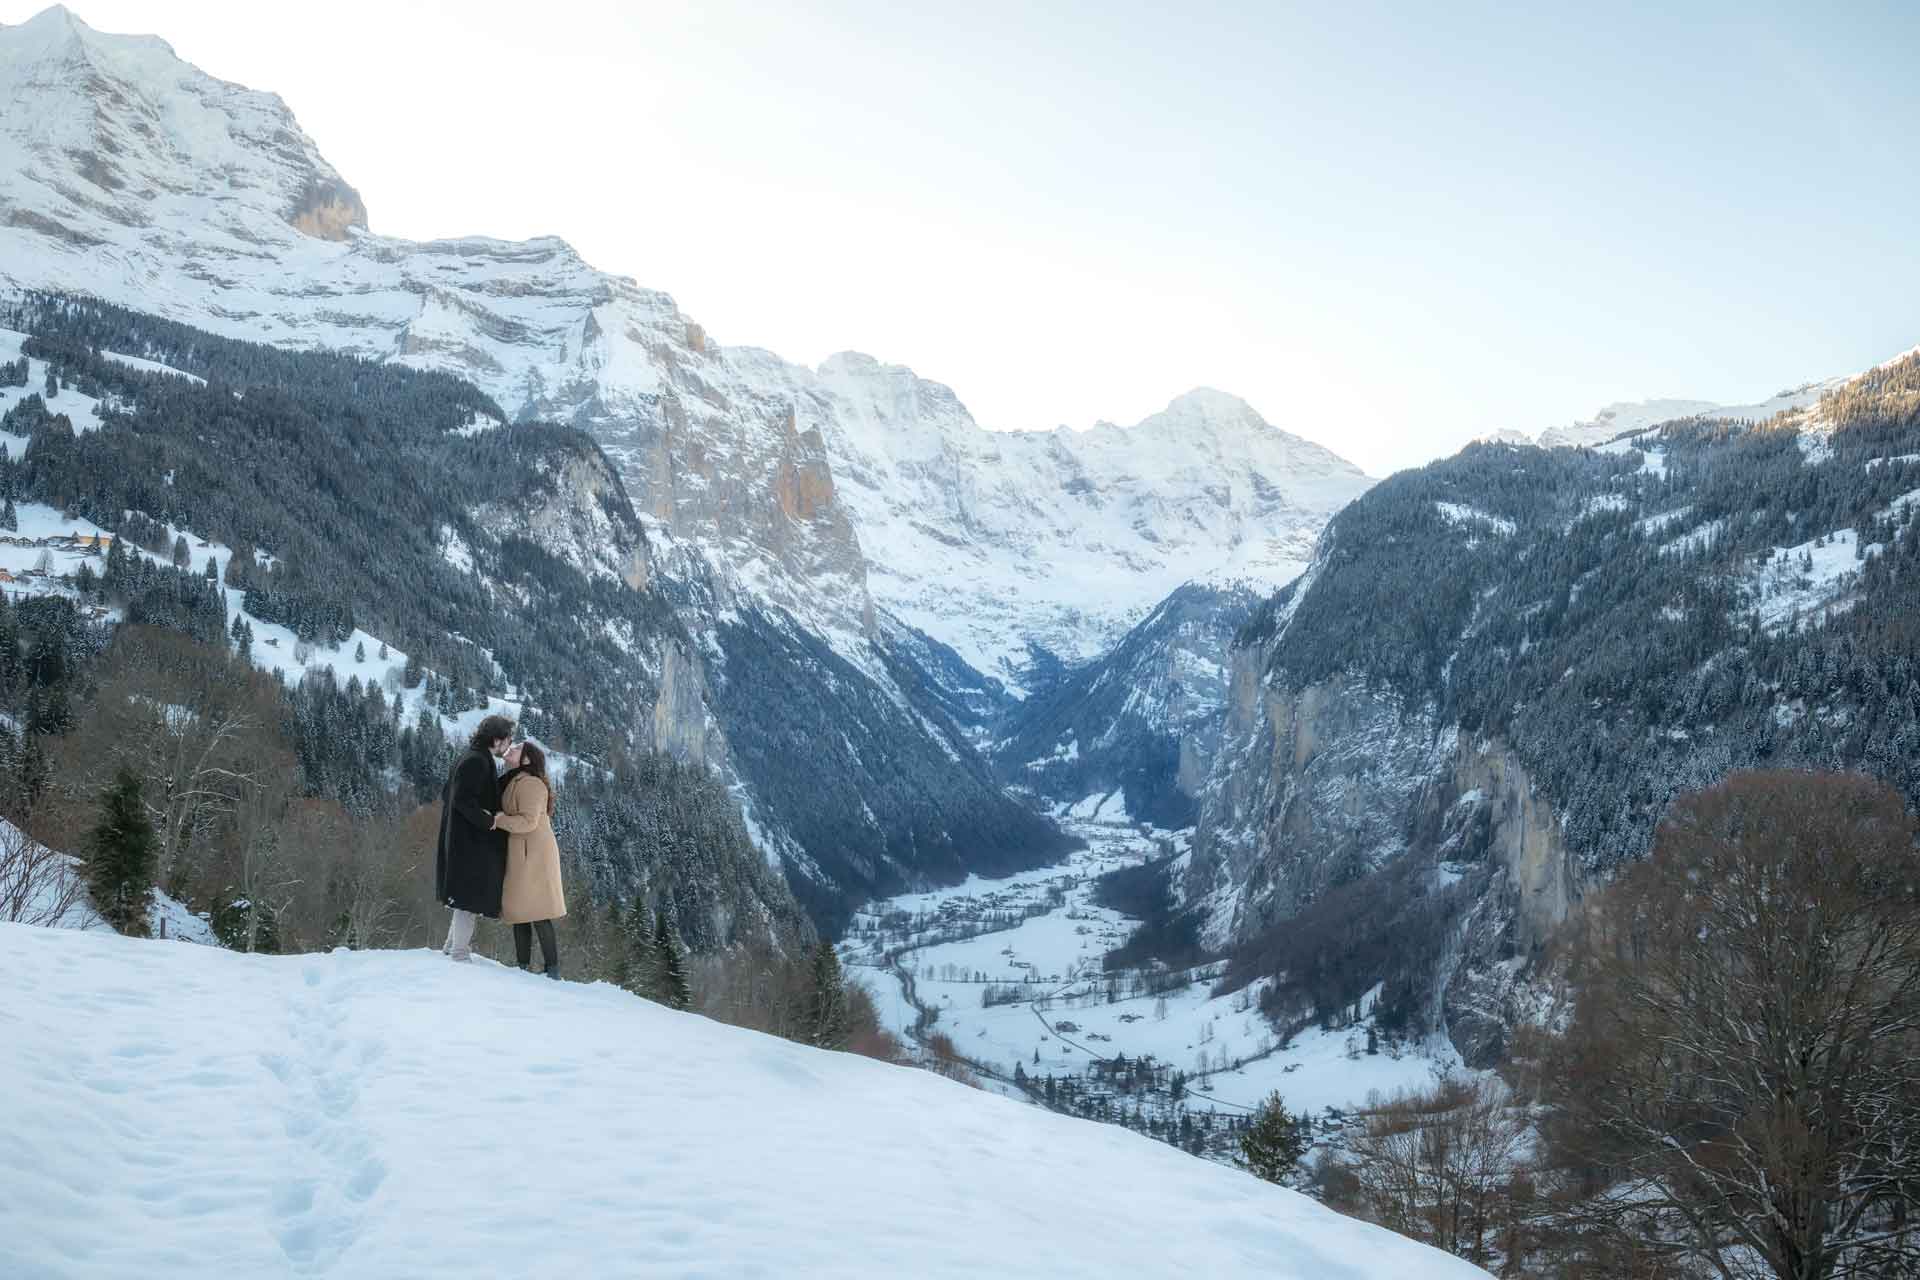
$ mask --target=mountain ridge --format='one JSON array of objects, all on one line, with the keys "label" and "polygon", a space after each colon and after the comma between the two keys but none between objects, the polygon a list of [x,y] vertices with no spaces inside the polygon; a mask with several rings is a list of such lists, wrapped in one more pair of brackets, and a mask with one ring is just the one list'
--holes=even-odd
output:
[{"label": "mountain ridge", "polygon": [[[1863,769],[1920,798],[1910,743],[1920,738],[1912,616],[1920,531],[1920,354],[1908,353],[1777,414],[1683,418],[1591,449],[1483,444],[1384,481],[1332,520],[1307,574],[1262,605],[1234,642],[1224,736],[1205,784],[1181,901],[1201,913],[1203,940],[1235,951],[1244,979],[1273,978],[1262,1003],[1282,1019],[1323,1014],[1384,981],[1380,1009],[1398,1025],[1448,1034],[1471,1066],[1497,1063],[1513,1029],[1542,1008],[1528,981],[1552,931],[1621,866],[1645,854],[1669,801],[1745,767]],[[1313,945],[1338,938],[1344,954],[1315,955]]]},{"label": "mountain ridge", "polygon": [[[1025,511],[1037,502],[1024,470],[1036,466],[1061,484],[1114,479],[1114,456],[1145,439],[1139,428],[997,433],[978,427],[952,390],[869,356],[832,357],[811,371],[758,348],[720,346],[667,295],[594,268],[555,236],[515,243],[476,235],[413,243],[369,231],[364,206],[276,98],[205,77],[155,38],[103,36],[60,9],[19,27],[0,28],[0,67],[45,64],[44,48],[18,33],[59,28],[84,45],[126,41],[140,53],[110,77],[40,75],[38,116],[72,122],[85,135],[102,112],[124,177],[120,196],[103,207],[79,174],[88,166],[63,150],[27,147],[18,121],[37,113],[24,101],[0,130],[0,146],[35,155],[41,182],[9,177],[0,193],[14,215],[0,232],[14,241],[0,284],[83,292],[218,331],[286,345],[324,347],[461,375],[476,383],[517,420],[561,420],[594,432],[617,460],[640,508],[715,551],[726,587],[791,611],[856,662],[875,635],[873,608],[892,608],[989,676],[1016,685],[1031,642],[1078,662],[1094,656],[1178,585],[1177,558],[1202,573],[1242,558],[1246,509],[1217,517],[1220,495],[1181,481],[1156,508],[1131,512],[1164,547],[1104,520],[1085,502],[1066,511],[1047,542],[1021,549],[993,539],[963,549],[973,588],[929,597],[910,586],[931,547],[924,532],[870,501],[849,521],[840,498],[848,478],[878,456],[855,422],[882,407],[931,454],[953,444],[954,462],[989,469],[965,495],[931,488],[917,495],[956,515],[996,492]],[[1243,457],[1248,479],[1298,499],[1282,573],[1295,569],[1319,524],[1358,487],[1357,471],[1342,472],[1331,494],[1288,494],[1287,449]],[[247,185],[218,199],[203,193],[191,218],[166,203],[134,219],[132,191],[182,185],[167,164],[238,172]],[[1053,607],[1027,581],[1076,579],[1100,555],[1121,566],[1105,595]],[[203,109],[270,121],[250,131],[257,154],[243,156],[196,126]],[[999,644],[972,621],[980,608],[995,609]],[[768,511],[765,496],[784,486],[785,510]],[[748,559],[766,563],[771,573],[737,572]],[[865,571],[881,569],[877,596]]]}]

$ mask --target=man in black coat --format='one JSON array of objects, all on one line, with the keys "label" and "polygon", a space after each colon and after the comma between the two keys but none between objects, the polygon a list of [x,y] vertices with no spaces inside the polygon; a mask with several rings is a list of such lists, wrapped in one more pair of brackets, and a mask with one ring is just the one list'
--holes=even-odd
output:
[{"label": "man in black coat", "polygon": [[479,916],[496,917],[500,914],[507,853],[506,832],[493,829],[493,818],[500,805],[500,786],[495,761],[507,751],[514,724],[504,716],[490,715],[481,721],[466,750],[453,767],[443,793],[443,808],[436,862],[436,897],[453,910],[449,936],[443,949],[456,961],[471,961],[471,939]]}]

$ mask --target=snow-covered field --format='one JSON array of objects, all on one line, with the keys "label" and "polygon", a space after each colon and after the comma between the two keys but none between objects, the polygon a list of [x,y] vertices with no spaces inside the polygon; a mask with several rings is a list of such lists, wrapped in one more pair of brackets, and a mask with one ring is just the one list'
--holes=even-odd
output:
[{"label": "snow-covered field", "polygon": [[[860,926],[902,913],[918,921],[895,963],[910,975],[920,1004],[939,1010],[933,1030],[950,1035],[962,1056],[1008,1077],[1017,1063],[1031,1077],[1085,1072],[1095,1059],[1148,1056],[1191,1077],[1189,1109],[1250,1110],[1277,1090],[1295,1113],[1354,1108],[1375,1093],[1430,1087],[1437,1073],[1463,1071],[1450,1045],[1441,1043],[1368,1055],[1365,1025],[1337,1031],[1307,1030],[1281,1048],[1274,1029],[1258,1011],[1256,990],[1215,997],[1210,993],[1219,965],[1206,966],[1191,984],[1162,994],[1131,994],[1124,974],[1110,996],[1103,960],[1130,935],[1135,921],[1091,901],[1098,875],[1153,858],[1174,833],[1142,833],[1117,812],[1102,819],[1091,814],[1120,808],[1093,797],[1061,815],[1065,826],[1090,844],[1061,865],[991,882],[975,877],[955,888],[888,899],[863,911],[842,950],[850,971],[873,987],[881,1015],[894,1033],[907,1037],[917,1017],[897,977],[879,964],[902,943],[897,934],[862,935]],[[1018,923],[946,942],[938,938],[978,930],[997,913]],[[1020,988],[1019,999],[985,1008],[988,989]]]},{"label": "snow-covered field", "polygon": [[490,965],[454,966],[434,952],[356,952],[274,958],[80,932],[0,925],[0,966],[10,977],[0,1012],[0,1095],[8,1099],[7,1158],[0,1162],[0,1275],[25,1280],[243,1276],[433,1277],[610,1275],[727,1277],[1243,1275],[1348,1280],[1389,1275],[1404,1280],[1485,1275],[1462,1261],[1324,1209],[1308,1199],[1119,1129],[1062,1118],[909,1069],[808,1048],[648,1004],[606,985],[555,984]]},{"label": "snow-covered field", "polygon": [[[82,435],[103,425],[99,414],[100,402],[71,388],[63,388],[52,401],[44,401],[45,363],[28,357],[28,380],[25,386],[0,387],[0,417],[31,395],[41,395],[50,414],[68,416],[75,432]],[[26,334],[0,328],[0,363],[9,363],[21,357]],[[29,442],[27,437],[0,432],[0,443],[5,443],[14,459],[19,459]],[[163,368],[148,362],[138,362],[156,369]]]},{"label": "snow-covered field", "polygon": [[[1865,561],[1882,553],[1882,543],[1859,544],[1857,531],[1846,527],[1790,547],[1778,547],[1743,584],[1766,629],[1775,631],[1791,626],[1810,626],[1851,608],[1858,602],[1853,590]],[[1882,513],[1897,529],[1903,527],[1920,507],[1920,490],[1898,496]]]}]

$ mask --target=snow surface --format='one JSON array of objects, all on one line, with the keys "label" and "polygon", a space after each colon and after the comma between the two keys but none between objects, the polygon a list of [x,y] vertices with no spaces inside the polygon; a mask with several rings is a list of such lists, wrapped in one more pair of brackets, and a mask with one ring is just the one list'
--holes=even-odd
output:
[{"label": "snow surface", "polygon": [[[50,415],[67,415],[77,435],[99,429],[102,424],[100,413],[101,402],[64,386],[52,400],[45,400],[44,385],[47,367],[45,362],[28,357],[28,380],[25,386],[0,387],[0,416],[30,396],[40,395]],[[9,362],[22,357],[21,347],[26,335],[0,328],[0,363]],[[0,442],[5,442],[16,462],[25,451],[30,438],[0,432]]]},{"label": "snow surface", "polygon": [[1598,411],[1592,419],[1545,430],[1537,440],[1542,447],[1595,447],[1619,440],[1621,436],[1641,434],[1665,422],[1696,416],[1739,421],[1765,422],[1784,412],[1808,408],[1827,392],[1844,383],[1846,378],[1830,378],[1780,392],[1765,400],[1741,405],[1690,399],[1660,399],[1612,404]]},{"label": "snow surface", "polygon": [[195,384],[205,385],[205,378],[147,359],[103,350],[98,354],[106,359],[140,371],[183,378]]},{"label": "snow surface", "polygon": [[[1790,547],[1777,547],[1742,584],[1748,601],[1754,606],[1764,627],[1774,632],[1791,626],[1810,627],[1859,603],[1853,590],[1864,562],[1885,550],[1880,542],[1857,546],[1858,536],[1853,528],[1844,528]],[[1897,496],[1881,514],[1894,522],[1897,531],[1920,509],[1920,490]]]},{"label": "snow surface", "polygon": [[601,1275],[708,1276],[1255,1275],[1340,1280],[1484,1276],[1468,1263],[1325,1209],[1309,1199],[1116,1128],[1059,1117],[913,1070],[792,1044],[644,1002],[606,985],[557,984],[484,963],[457,967],[435,952],[350,952],[288,957],[252,956],[89,933],[0,925],[0,966],[12,977],[0,1021],[0,1091],[10,1102],[0,1200],[13,1227],[0,1233],[0,1273],[10,1277],[395,1276]]}]

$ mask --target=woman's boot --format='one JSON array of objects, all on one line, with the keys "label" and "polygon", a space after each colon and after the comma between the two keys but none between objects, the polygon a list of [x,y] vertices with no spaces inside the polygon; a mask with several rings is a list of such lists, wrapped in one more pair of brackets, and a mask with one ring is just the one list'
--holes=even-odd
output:
[{"label": "woman's boot", "polygon": [[537,923],[534,927],[539,936],[542,955],[545,965],[544,973],[551,979],[559,980],[561,976],[560,958],[558,953],[556,932],[552,920],[545,920]]}]

